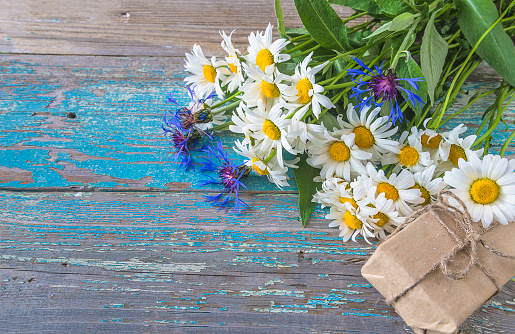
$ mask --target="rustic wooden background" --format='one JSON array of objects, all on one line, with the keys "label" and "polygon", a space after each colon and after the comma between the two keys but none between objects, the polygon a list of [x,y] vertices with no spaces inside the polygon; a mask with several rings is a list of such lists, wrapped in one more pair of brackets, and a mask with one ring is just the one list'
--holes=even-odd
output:
[{"label": "rustic wooden background", "polygon": [[[208,191],[198,186],[199,175],[181,172],[169,161],[170,149],[160,130],[166,90],[181,92],[180,101],[187,102],[183,86],[184,53],[198,42],[208,55],[221,55],[219,30],[235,31],[236,44],[244,48],[249,31],[264,30],[269,22],[275,22],[272,0],[227,1],[87,0],[0,0],[0,80],[0,333],[184,333],[195,332],[224,333],[397,333],[412,332],[360,274],[360,268],[375,248],[363,242],[342,244],[337,230],[328,228],[324,210],[317,209],[307,228],[301,228],[296,209],[297,193],[294,185],[280,192],[264,180],[252,175],[248,192],[242,196],[253,207],[239,216],[223,214],[202,201]],[[462,327],[464,333],[515,333],[515,282],[510,282],[489,304],[480,308]],[[490,89],[501,81],[489,67],[483,65],[467,86],[467,90]],[[473,132],[486,105],[494,101],[484,100],[448,126],[464,122]],[[287,26],[294,27],[301,25],[291,0],[282,2]],[[513,129],[513,105],[506,117],[509,129],[501,128],[496,132],[494,151]],[[342,18],[350,12],[343,7],[337,7]],[[462,96],[454,110],[464,104],[468,96]]]}]

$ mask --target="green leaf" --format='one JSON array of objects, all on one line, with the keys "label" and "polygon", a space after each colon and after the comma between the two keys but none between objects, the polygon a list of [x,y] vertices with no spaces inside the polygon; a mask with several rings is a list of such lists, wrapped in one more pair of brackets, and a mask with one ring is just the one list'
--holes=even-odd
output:
[{"label": "green leaf", "polygon": [[412,12],[412,8],[406,3],[408,1],[398,0],[375,0],[375,1],[378,6],[383,12],[388,14],[397,16],[398,15],[407,12]]},{"label": "green leaf", "polygon": [[380,8],[377,5],[374,0],[358,0],[360,1],[352,0],[328,0],[329,2],[330,3],[340,5],[351,8],[358,11],[366,11],[372,14],[380,14],[381,12]]},{"label": "green leaf", "polygon": [[307,29],[303,28],[287,28],[286,26],[285,30],[286,34],[292,36],[304,35],[308,33]]},{"label": "green leaf", "polygon": [[295,6],[303,24],[315,41],[327,49],[342,51],[349,51],[351,48],[348,41],[346,28],[341,19],[326,0],[295,0]]},{"label": "green leaf", "polygon": [[434,12],[428,22],[423,36],[420,54],[421,68],[427,83],[429,96],[432,104],[435,102],[434,94],[436,86],[440,78],[448,51],[448,45],[444,39],[439,34],[434,25],[434,20],[437,12]]},{"label": "green leaf", "polygon": [[334,128],[336,128],[340,129],[340,126],[337,120],[337,117],[333,115],[328,112],[325,112],[320,118],[320,120],[323,124],[325,128],[326,128],[330,131],[334,131]]},{"label": "green leaf", "polygon": [[393,22],[389,21],[388,22],[384,24],[373,32],[372,34],[365,38],[370,39],[385,32],[391,33],[389,30],[390,27],[392,23]]},{"label": "green leaf", "polygon": [[392,40],[391,46],[392,50],[392,54],[396,54],[405,50],[408,50],[409,48],[414,42],[416,38],[415,34],[411,34],[407,40],[403,50],[400,50],[401,46],[403,46],[404,39],[407,37],[402,35]]},{"label": "green leaf", "polygon": [[[403,59],[400,60],[397,67],[397,73],[400,78],[410,78],[410,79],[423,77],[424,76],[422,71],[416,62],[410,57],[407,62]],[[412,91],[421,97],[424,103],[427,101],[428,89],[427,81],[417,82],[419,89],[415,91],[413,87],[406,82],[401,80],[401,85],[406,89]],[[418,103],[414,110],[417,122],[419,121],[422,115],[422,108]],[[402,92],[402,96],[406,99],[408,97],[406,93]],[[410,102],[410,107],[412,106]]]},{"label": "green leaf", "polygon": [[[488,34],[479,45],[476,53],[491,66],[507,81],[512,85],[515,85],[515,47],[509,35],[504,31],[501,23],[498,23]],[[466,38],[473,47],[481,37],[488,29],[499,17],[496,6],[492,1],[482,0],[454,0],[458,10],[458,23]]]},{"label": "green leaf", "polygon": [[281,62],[283,63],[279,63],[276,65],[278,70],[282,73],[290,76],[295,74],[295,69],[297,65],[296,63],[292,62]]},{"label": "green leaf", "polygon": [[280,0],[274,0],[275,12],[277,18],[278,24],[278,30],[279,32],[281,37],[284,38],[286,37],[286,33],[285,29],[284,22],[283,14],[280,2]]},{"label": "green leaf", "polygon": [[307,221],[315,206],[315,204],[312,199],[317,190],[321,188],[321,183],[313,181],[313,178],[320,175],[320,170],[313,167],[306,163],[307,154],[300,155],[300,160],[298,164],[298,168],[294,169],[294,173],[299,193],[299,211],[303,227],[305,227]]},{"label": "green leaf", "polygon": [[406,12],[397,16],[391,21],[391,25],[389,26],[388,30],[394,32],[406,29],[411,26],[415,18],[415,15]]}]

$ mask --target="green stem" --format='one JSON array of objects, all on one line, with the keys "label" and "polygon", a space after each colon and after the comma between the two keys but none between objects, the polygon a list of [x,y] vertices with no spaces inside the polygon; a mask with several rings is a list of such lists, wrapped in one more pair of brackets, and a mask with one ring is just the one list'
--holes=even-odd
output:
[{"label": "green stem", "polygon": [[370,46],[365,46],[355,49],[352,50],[329,59],[329,62],[333,62],[338,59],[352,54],[360,52],[363,50],[367,50]]},{"label": "green stem", "polygon": [[212,110],[217,108],[230,101],[233,99],[237,96],[241,94],[243,92],[238,91],[232,95],[224,100],[210,107]]},{"label": "green stem", "polygon": [[443,120],[439,127],[442,126],[448,121],[456,116],[457,116],[466,110],[474,103],[480,99],[498,90],[496,88],[479,95],[475,98],[470,101],[469,102],[465,107]]},{"label": "green stem", "polygon": [[511,17],[504,18],[502,21],[503,23],[508,21],[513,20],[515,19],[515,16],[509,16]]},{"label": "green stem", "polygon": [[310,34],[309,33],[307,34],[301,35],[290,39],[291,42],[295,42],[303,39],[310,38],[311,38]]},{"label": "green stem", "polygon": [[419,16],[412,25],[410,29],[406,35],[401,45],[398,50],[398,51],[393,60],[390,66],[390,68],[395,69],[399,59],[400,55],[405,49],[411,36],[418,25],[421,19]]},{"label": "green stem", "polygon": [[364,12],[357,14],[351,16],[343,20],[342,21],[343,24],[347,24],[346,23],[355,19],[366,15],[369,14],[369,13],[365,11],[366,12]]},{"label": "green stem", "polygon": [[[480,61],[477,61],[477,64],[474,66],[469,63],[470,57],[467,57],[466,61],[461,65],[459,71],[455,76],[448,91],[442,107],[439,112],[437,118],[432,120],[430,125],[434,130],[438,129],[442,120],[443,116],[446,111],[449,104],[453,99],[459,93],[461,86],[464,82],[468,76],[467,73],[470,74],[472,71],[469,69],[475,69],[479,65]],[[463,76],[462,75],[463,70],[467,70]],[[458,84],[460,81],[461,85]],[[471,53],[469,56],[473,55]]]},{"label": "green stem", "polygon": [[[471,51],[469,53],[463,64],[461,65],[460,69],[452,82],[447,95],[441,112],[439,113],[438,118],[435,122],[432,122],[431,126],[434,128],[434,124],[438,124],[439,125],[446,110],[448,104],[450,100],[451,93],[458,78],[465,67],[467,63],[475,53],[479,46],[482,41],[489,33],[502,19],[507,13],[510,8],[515,4],[514,0],[503,13],[482,35],[475,44]],[[439,128],[437,126],[435,129]]]},{"label": "green stem", "polygon": [[459,28],[454,35],[447,37],[444,38],[444,40],[446,40],[448,44],[452,43],[453,40],[457,37],[458,37],[461,32],[461,31]]},{"label": "green stem", "polygon": [[501,158],[504,154],[511,141],[515,138],[515,132],[514,130],[503,145],[500,152],[500,153]]},{"label": "green stem", "polygon": [[307,45],[312,44],[310,43],[316,42],[312,39],[309,40],[294,47],[283,52],[283,53],[288,54],[290,54],[300,49],[301,49]]},{"label": "green stem", "polygon": [[276,149],[273,149],[271,153],[269,155],[263,162],[266,164],[276,155],[277,151]]},{"label": "green stem", "polygon": [[[486,133],[476,140],[473,145],[476,145],[483,141],[485,141],[495,129],[499,123],[504,112],[511,103],[515,97],[515,89],[511,89],[507,92],[506,91],[502,92],[504,93],[499,102],[499,106],[497,109],[497,116],[494,123],[489,126],[489,128]],[[504,96],[511,94],[511,97],[506,104],[504,108],[502,108],[502,103],[505,101]]]},{"label": "green stem", "polygon": [[432,106],[428,103],[426,103],[424,107],[422,116],[416,124],[417,128],[421,126],[420,125],[425,119],[431,107]]},{"label": "green stem", "polygon": [[240,103],[240,101],[237,101],[235,102],[217,110],[213,110],[212,113],[213,115],[217,115],[228,110],[238,106]]},{"label": "green stem", "polygon": [[210,129],[212,131],[216,131],[221,130],[225,128],[231,126],[229,125],[234,125],[234,123],[232,121],[228,121],[228,122],[221,124]]},{"label": "green stem", "polygon": [[[475,134],[477,138],[480,133],[481,133],[486,125],[490,120],[493,116],[495,112],[491,112],[496,108],[491,107],[493,108],[487,109],[487,111],[490,110],[488,114],[485,119],[485,115],[483,115],[483,120],[480,126],[476,132]],[[497,99],[496,102],[494,103],[497,103]]]},{"label": "green stem", "polygon": [[291,56],[291,58],[295,58],[301,56],[303,56],[321,47],[321,45],[318,45],[317,43],[317,45],[307,50]]},{"label": "green stem", "polygon": [[324,91],[332,90],[342,88],[350,87],[356,84],[353,82],[348,82],[346,83],[338,84],[326,86],[324,87]]}]

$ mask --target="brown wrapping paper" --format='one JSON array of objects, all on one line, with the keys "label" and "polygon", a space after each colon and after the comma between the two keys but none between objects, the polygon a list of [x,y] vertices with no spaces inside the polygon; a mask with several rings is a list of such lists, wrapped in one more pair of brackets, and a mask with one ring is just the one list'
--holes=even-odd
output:
[{"label": "brown wrapping paper", "polygon": [[[500,287],[515,276],[515,261],[497,254],[486,248],[488,247],[509,256],[515,256],[515,222],[508,225],[497,225],[480,235],[477,245],[477,261],[462,279],[448,278],[442,271],[439,265],[435,270],[434,266],[451,253],[457,244],[456,238],[443,226],[438,217],[460,238],[465,239],[465,233],[451,216],[439,211],[438,214],[431,212],[424,213],[399,232],[381,244],[363,267],[362,274],[394,307],[397,312],[416,333],[455,333],[461,323],[465,320],[479,307],[498,292],[496,285],[480,266],[482,265]],[[466,268],[470,260],[470,249],[461,249],[448,263],[448,269],[456,273]],[[474,230],[482,233],[480,224],[473,224]]]}]

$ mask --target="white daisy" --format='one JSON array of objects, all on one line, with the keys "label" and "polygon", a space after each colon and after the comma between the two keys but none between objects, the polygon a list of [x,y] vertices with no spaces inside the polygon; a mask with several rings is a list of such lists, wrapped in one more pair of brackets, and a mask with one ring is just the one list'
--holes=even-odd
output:
[{"label": "white daisy", "polygon": [[325,67],[329,62],[326,62],[313,68],[307,66],[310,63],[313,52],[312,52],[295,68],[295,74],[291,77],[292,85],[286,92],[289,96],[290,101],[295,104],[302,106],[295,114],[293,118],[300,121],[311,106],[314,115],[317,119],[321,112],[321,106],[328,109],[335,108],[335,105],[331,102],[330,98],[321,94],[324,90],[323,86],[319,85],[315,83],[315,75]]},{"label": "white daisy", "polygon": [[220,72],[226,76],[223,80],[221,84],[223,86],[227,85],[227,90],[231,92],[239,88],[244,81],[244,78],[241,64],[240,57],[241,52],[233,46],[231,39],[234,29],[228,37],[223,30],[220,34],[224,40],[221,43],[222,48],[227,52],[229,56],[224,58],[228,64],[228,68],[221,68]]},{"label": "white daisy", "polygon": [[372,189],[374,183],[369,176],[367,170],[367,173],[365,173],[356,177],[355,180],[350,183],[350,187],[352,188],[353,193],[356,198],[361,199],[365,198],[369,196],[369,194],[373,192],[375,195],[375,190]]},{"label": "white daisy", "polygon": [[285,93],[289,86],[283,82],[289,78],[281,73],[279,73],[274,76],[270,73],[266,74],[259,68],[255,68],[244,63],[243,67],[248,77],[241,89],[244,94],[241,96],[242,100],[246,102],[249,107],[253,107],[257,105],[258,101],[262,101],[267,108],[269,108],[276,103],[286,103],[286,97]]},{"label": "white daisy", "polygon": [[[408,132],[404,132],[398,141],[401,143],[405,142],[407,136],[407,144],[399,144],[399,150],[400,150],[398,154],[392,153],[385,155],[382,161],[382,164],[398,164],[394,169],[394,172],[398,172],[401,168],[401,166],[408,169],[413,172],[420,172],[425,169],[433,163],[430,157],[430,153],[423,150],[422,145],[415,133],[408,136]],[[417,129],[414,126],[412,131]]]},{"label": "white daisy", "polygon": [[246,57],[250,64],[257,65],[263,72],[268,73],[267,68],[270,66],[272,73],[275,72],[276,64],[286,61],[290,59],[290,55],[286,54],[281,54],[280,51],[290,42],[285,39],[278,39],[272,42],[272,25],[269,23],[264,34],[261,32],[253,33],[252,32],[248,38],[250,46],[247,48],[248,54]]},{"label": "white daisy", "polygon": [[344,242],[350,239],[356,242],[356,237],[361,234],[369,244],[368,238],[373,238],[374,234],[371,227],[367,222],[369,218],[377,213],[377,209],[367,206],[368,202],[364,201],[360,201],[356,207],[349,203],[342,204],[330,207],[330,213],[325,216],[326,219],[332,219],[328,227],[338,227],[340,231],[339,235],[343,240]]},{"label": "white daisy", "polygon": [[415,185],[412,188],[420,190],[422,198],[425,200],[421,205],[424,206],[433,203],[437,196],[439,192],[443,190],[447,186],[442,177],[433,177],[437,166],[433,165],[423,171],[414,173],[413,176],[415,181]]},{"label": "white daisy", "polygon": [[350,103],[347,109],[347,119],[349,123],[342,120],[341,116],[338,117],[338,122],[341,128],[342,133],[346,134],[355,133],[355,144],[361,149],[372,154],[372,160],[375,164],[382,158],[381,154],[385,154],[391,152],[396,153],[400,153],[398,142],[388,139],[394,135],[397,131],[397,127],[391,128],[392,124],[389,120],[389,116],[377,117],[382,108],[376,108],[369,112],[370,107],[365,107],[361,109],[359,117],[355,107]]},{"label": "white daisy", "polygon": [[215,90],[219,98],[223,98],[223,91],[221,90],[220,83],[224,76],[220,72],[220,68],[226,66],[225,62],[215,60],[217,58],[213,56],[209,61],[204,55],[200,46],[195,43],[192,54],[186,54],[186,62],[185,69],[193,75],[186,77],[185,80],[187,84],[195,86],[195,92],[202,98],[206,96]]},{"label": "white daisy", "polygon": [[267,155],[271,153],[274,148],[276,150],[277,158],[280,166],[284,168],[283,152],[283,148],[290,153],[296,155],[298,152],[291,147],[290,140],[293,140],[297,135],[296,133],[292,133],[286,130],[290,124],[291,120],[286,118],[282,111],[283,105],[281,104],[277,104],[272,107],[269,112],[266,112],[261,101],[258,101],[258,107],[252,111],[247,111],[246,114],[247,119],[251,122],[248,126],[248,129],[252,132],[250,136],[256,140],[255,148]]},{"label": "white daisy", "polygon": [[293,148],[300,152],[304,152],[309,141],[317,141],[321,134],[323,134],[326,129],[324,126],[315,124],[308,123],[298,120],[292,119],[288,131],[291,132],[300,133],[292,143]]},{"label": "white daisy", "polygon": [[397,211],[404,216],[409,216],[414,210],[408,203],[414,206],[425,202],[419,189],[411,188],[416,184],[412,173],[408,170],[402,170],[399,174],[393,173],[387,178],[383,170],[378,170],[369,162],[366,167],[372,187],[376,187],[376,195],[384,193],[386,198],[392,200]]},{"label": "white daisy", "polygon": [[472,146],[475,141],[477,137],[475,135],[471,135],[465,138],[460,138],[459,134],[463,132],[463,128],[461,126],[446,134],[444,138],[450,145],[449,153],[447,161],[440,162],[437,167],[437,171],[440,172],[450,171],[452,168],[457,167],[460,159],[463,159],[468,162],[471,156],[481,157],[483,153],[484,149],[482,148],[473,152]]},{"label": "white daisy", "polygon": [[474,155],[470,155],[468,162],[461,158],[458,162],[459,167],[445,173],[444,178],[445,182],[453,188],[452,190],[465,204],[473,219],[482,222],[483,227],[487,228],[494,220],[505,225],[515,220],[515,160],[508,160],[497,155],[486,155],[482,160]]},{"label": "white daisy", "polygon": [[412,128],[412,134],[416,135],[420,141],[425,151],[429,151],[431,159],[434,163],[438,163],[441,161],[446,161],[449,155],[450,145],[444,138],[447,133],[439,133],[432,129],[427,129],[427,124],[431,119],[430,117],[423,122],[424,129],[420,129]]},{"label": "white daisy", "polygon": [[375,191],[372,193],[370,193],[370,204],[378,211],[372,217],[371,215],[367,221],[367,223],[373,228],[373,232],[376,238],[380,240],[386,238],[386,233],[384,232],[390,233],[399,225],[405,220],[405,217],[401,217],[396,209],[392,200],[386,199],[385,194],[381,193],[377,196],[375,196]]},{"label": "white daisy", "polygon": [[287,186],[289,186],[288,180],[290,179],[287,175],[288,167],[295,168],[298,167],[294,165],[301,159],[297,158],[291,161],[284,160],[284,167],[279,166],[277,158],[275,155],[268,160],[267,157],[261,156],[259,152],[249,145],[245,145],[237,140],[235,143],[237,148],[233,148],[237,153],[247,158],[245,164],[250,167],[252,167],[255,173],[259,175],[266,175],[269,181],[275,184],[280,188]]},{"label": "white daisy", "polygon": [[345,203],[340,199],[352,199],[352,192],[350,188],[349,183],[344,180],[340,178],[332,178],[325,180],[322,184],[322,189],[317,191],[317,192],[313,197],[312,201],[316,203],[320,203],[322,208],[334,206],[338,203]]},{"label": "white daisy", "polygon": [[250,143],[250,140],[252,133],[249,128],[249,125],[253,123],[246,117],[246,112],[250,112],[250,110],[242,101],[236,109],[236,113],[234,113],[231,119],[234,124],[233,125],[229,125],[229,129],[231,132],[244,134],[245,137],[244,144]]},{"label": "white daisy", "polygon": [[372,154],[361,150],[354,143],[354,134],[347,135],[343,134],[339,135],[335,132],[324,131],[324,137],[319,140],[310,142],[307,148],[309,153],[308,164],[316,168],[321,168],[321,174],[322,179],[327,179],[335,176],[340,177],[348,181],[359,174],[366,173],[366,169],[362,161],[372,158]]}]

